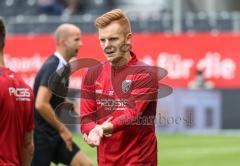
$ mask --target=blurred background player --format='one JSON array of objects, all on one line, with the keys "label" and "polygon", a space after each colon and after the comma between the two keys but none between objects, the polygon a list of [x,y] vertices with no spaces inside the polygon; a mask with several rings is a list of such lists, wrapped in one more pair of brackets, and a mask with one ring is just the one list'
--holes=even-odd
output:
[{"label": "blurred background player", "polygon": [[[115,9],[97,18],[95,23],[98,30],[99,39],[101,47],[107,59],[101,66],[90,69],[85,77],[82,90],[93,91],[100,94],[89,96],[83,95],[81,101],[81,116],[83,116],[81,123],[81,129],[85,136],[87,143],[92,146],[98,146],[98,163],[100,166],[109,165],[117,165],[121,166],[132,165],[139,165],[150,166],[157,165],[157,140],[155,134],[154,120],[156,112],[158,84],[157,75],[145,64],[139,61],[136,56],[131,50],[131,26],[128,17],[119,9]],[[88,116],[97,110],[97,121],[85,122],[83,118]],[[101,117],[103,113],[110,111],[110,116]],[[146,123],[134,123],[141,118]],[[96,77],[96,82],[91,82]],[[139,94],[145,94],[138,97]]]},{"label": "blurred background player", "polygon": [[48,86],[49,84],[49,79],[52,74],[58,70],[67,66],[70,59],[76,56],[82,44],[81,37],[81,33],[80,29],[76,26],[72,24],[61,24],[55,32],[56,48],[56,52],[50,57],[46,61],[41,68],[36,77],[34,85],[34,92],[36,96],[35,107],[35,117],[36,131],[34,137],[36,147],[35,151],[32,165],[37,166],[46,166],[50,165],[51,161],[57,164],[62,163],[68,165],[78,166],[81,165],[92,165],[90,160],[86,156],[72,140],[72,134],[56,116],[54,112],[57,106],[58,106],[65,101],[65,98],[52,93]]},{"label": "blurred background player", "polygon": [[5,44],[5,34],[6,36],[5,26],[2,18],[0,18],[0,80],[1,84],[0,93],[0,118],[1,116],[0,125],[0,165],[12,165],[27,166],[31,165],[31,162],[34,149],[33,140],[33,135],[34,121],[33,117],[34,107],[34,98],[33,93],[30,87],[24,82],[20,76],[15,73],[4,66],[3,52]]}]

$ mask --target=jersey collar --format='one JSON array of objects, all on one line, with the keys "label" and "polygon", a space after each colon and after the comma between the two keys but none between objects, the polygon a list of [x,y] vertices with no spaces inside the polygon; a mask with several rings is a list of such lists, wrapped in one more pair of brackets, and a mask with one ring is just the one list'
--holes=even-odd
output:
[{"label": "jersey collar", "polygon": [[135,53],[131,51],[130,54],[131,54],[131,58],[129,62],[128,61],[128,65],[129,65],[133,64],[137,62],[137,58]]},{"label": "jersey collar", "polygon": [[115,67],[112,68],[115,70],[120,70],[126,68],[128,66],[133,65],[138,61],[136,56],[135,53],[134,54],[131,50],[130,52],[131,58],[127,64],[121,66]]},{"label": "jersey collar", "polygon": [[59,59],[62,64],[66,66],[67,64],[67,62],[59,52],[55,51],[54,55]]}]

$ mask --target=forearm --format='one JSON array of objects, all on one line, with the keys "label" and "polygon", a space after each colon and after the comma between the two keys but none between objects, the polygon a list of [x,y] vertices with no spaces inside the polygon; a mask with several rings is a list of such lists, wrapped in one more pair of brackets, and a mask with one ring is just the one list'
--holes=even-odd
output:
[{"label": "forearm", "polygon": [[[145,109],[150,105],[148,104],[154,104],[154,102],[156,103],[158,93],[157,86],[157,81],[155,84],[152,80],[148,83],[150,84],[149,87],[145,88],[147,83],[146,83],[143,85],[145,86],[134,88],[138,90],[133,90],[131,96],[128,101],[129,103],[126,105],[125,110],[123,110],[121,115],[113,119],[111,122],[113,124],[114,132],[122,129],[130,125],[135,121],[138,120],[145,111],[150,111]],[[152,81],[153,83],[152,87],[151,85],[150,87]]]},{"label": "forearm", "polygon": [[54,110],[53,109],[50,104],[46,103],[42,104],[37,108],[37,109],[40,114],[45,121],[46,121],[54,128],[58,131],[60,131],[63,127],[64,129],[64,126],[60,121],[55,114]]},{"label": "forearm", "polygon": [[87,134],[88,135],[91,130],[97,125],[95,122],[91,122],[89,123],[85,124],[87,123],[81,123],[81,131],[83,134]]},{"label": "forearm", "polygon": [[96,110],[95,103],[87,102],[83,100],[85,99],[81,99],[80,117],[81,131],[84,135],[84,133],[88,135],[89,132],[97,125],[96,122],[96,111],[93,110]]},{"label": "forearm", "polygon": [[25,166],[30,166],[31,164],[34,151],[33,135],[33,130],[32,130],[28,132],[27,132],[24,137],[24,141],[22,155],[22,165]]},{"label": "forearm", "polygon": [[136,102],[135,108],[131,109],[126,109],[123,114],[115,118],[111,121],[113,128],[114,132],[115,132],[124,128],[139,118],[142,114],[145,109],[146,109],[148,102],[138,102],[137,104]]},{"label": "forearm", "polygon": [[32,144],[26,145],[24,146],[23,150],[23,154],[22,165],[25,166],[30,166],[32,161],[34,151],[34,147],[33,142]]}]

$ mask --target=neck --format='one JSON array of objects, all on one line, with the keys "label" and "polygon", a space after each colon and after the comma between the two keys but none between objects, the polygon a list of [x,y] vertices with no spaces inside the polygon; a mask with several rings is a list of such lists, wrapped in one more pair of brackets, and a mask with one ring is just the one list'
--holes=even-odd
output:
[{"label": "neck", "polygon": [[57,48],[56,51],[60,53],[63,58],[68,62],[69,62],[70,58],[69,58],[64,50],[60,48]]},{"label": "neck", "polygon": [[3,67],[5,66],[4,61],[3,54],[2,50],[0,53],[0,66]]},{"label": "neck", "polygon": [[112,62],[111,61],[111,66],[116,67],[120,67],[125,65],[129,63],[128,62],[131,60],[131,56],[130,52],[126,52],[125,54],[124,52],[124,55],[117,59]]}]

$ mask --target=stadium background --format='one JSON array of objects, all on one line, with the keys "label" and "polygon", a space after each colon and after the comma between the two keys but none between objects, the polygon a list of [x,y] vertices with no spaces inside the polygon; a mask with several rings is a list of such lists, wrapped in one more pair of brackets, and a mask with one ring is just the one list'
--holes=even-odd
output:
[{"label": "stadium background", "polygon": [[[0,15],[6,20],[8,33],[5,54],[6,62],[9,67],[22,75],[28,84],[32,86],[35,75],[44,61],[54,50],[54,42],[52,35],[56,27],[61,23],[68,22],[79,25],[83,32],[83,46],[79,53],[78,58],[88,57],[103,61],[104,57],[99,46],[94,21],[97,16],[113,8],[121,8],[126,11],[130,18],[134,34],[133,41],[133,49],[141,60],[154,66],[164,67],[170,73],[162,81],[174,88],[173,94],[159,100],[156,124],[159,146],[159,165],[167,166],[176,165],[223,166],[227,165],[234,166],[239,164],[240,146],[239,138],[240,118],[240,43],[240,1],[234,0],[133,0],[53,0],[0,0]],[[64,122],[76,133],[74,137],[80,145],[92,158],[96,163],[96,155],[95,150],[88,147],[83,141],[79,132],[78,122],[74,120],[75,126],[62,114]],[[71,87],[79,88],[81,83],[81,75],[77,73],[70,80]],[[77,106],[78,100],[74,100]],[[204,79],[200,77],[199,72]]]}]

